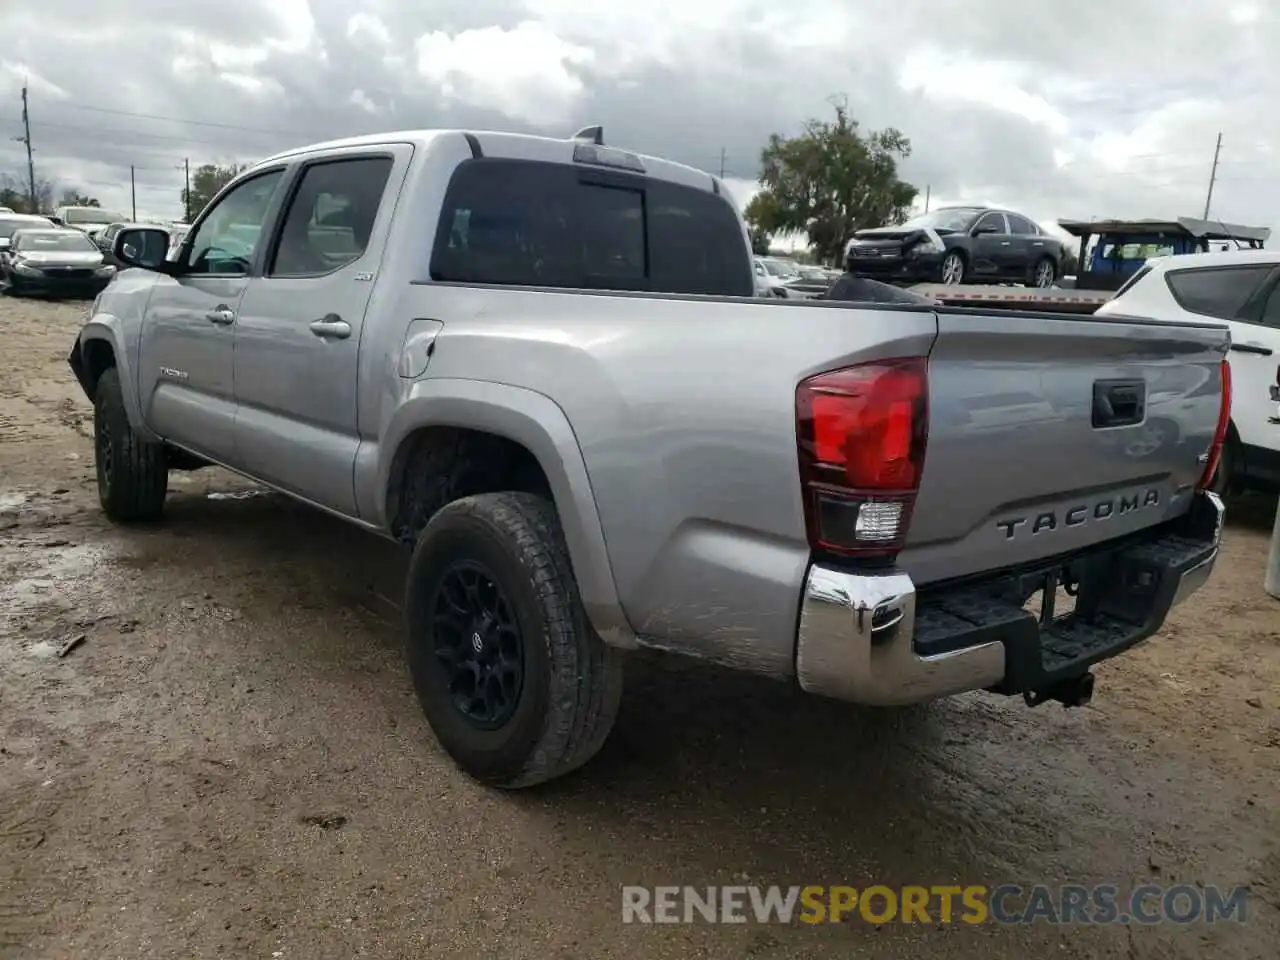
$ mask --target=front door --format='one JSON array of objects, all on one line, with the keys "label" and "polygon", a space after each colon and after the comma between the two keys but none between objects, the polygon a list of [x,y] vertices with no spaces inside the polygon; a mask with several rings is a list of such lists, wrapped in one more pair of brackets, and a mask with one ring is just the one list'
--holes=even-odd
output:
[{"label": "front door", "polygon": [[139,386],[146,423],[163,439],[230,466],[239,466],[235,446],[235,408],[233,356],[236,317],[257,250],[257,235],[268,215],[284,170],[279,169],[259,174],[237,185],[211,205],[194,229],[177,277],[158,277],[146,309],[139,364]]},{"label": "front door", "polygon": [[234,371],[237,403],[237,444],[249,474],[343,514],[356,515],[353,469],[360,439],[357,427],[357,363],[366,310],[375,285],[394,202],[411,156],[411,147],[395,145],[357,151],[305,164],[296,175],[278,235],[262,275],[251,282],[240,307],[236,330]]},{"label": "front door", "polygon": [[1003,214],[999,212],[987,212],[974,225],[971,232],[971,247],[973,255],[972,267],[974,275],[987,279],[993,279],[1007,274],[1010,268],[1011,250],[1013,240]]}]

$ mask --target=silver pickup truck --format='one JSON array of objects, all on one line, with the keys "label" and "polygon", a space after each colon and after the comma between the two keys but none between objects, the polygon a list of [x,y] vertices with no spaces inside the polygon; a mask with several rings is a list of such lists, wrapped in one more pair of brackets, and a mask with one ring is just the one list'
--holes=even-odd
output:
[{"label": "silver pickup truck", "polygon": [[1089,700],[1093,665],[1148,637],[1211,573],[1221,534],[1223,505],[1205,489],[1221,447],[1229,405],[1224,327],[902,305],[756,298],[747,233],[720,180],[698,170],[604,146],[597,130],[570,140],[441,130],[362,137],[293,150],[260,163],[231,182],[197,219],[174,258],[148,228],[124,228],[113,240],[124,269],[95,303],[68,359],[94,408],[98,484],[103,511],[116,522],[155,521],[162,514],[169,471],[218,464],[412,548],[406,603],[408,661],[422,706],[444,749],[473,777],[508,788],[549,780],[581,765],[601,747],[618,709],[624,652],[641,646],[686,653],[793,682],[807,692],[865,704],[898,705],[981,689],[1073,705]]}]

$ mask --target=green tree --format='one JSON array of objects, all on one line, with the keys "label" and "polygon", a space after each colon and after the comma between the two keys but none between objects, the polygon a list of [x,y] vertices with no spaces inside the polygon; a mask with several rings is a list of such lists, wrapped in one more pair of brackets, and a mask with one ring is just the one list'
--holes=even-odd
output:
[{"label": "green tree", "polygon": [[233,163],[225,166],[217,164],[204,164],[192,171],[190,181],[190,195],[185,187],[180,192],[181,199],[189,221],[198,216],[223,186],[224,186],[247,167]]},{"label": "green tree", "polygon": [[57,206],[76,206],[100,208],[101,205],[97,199],[80,193],[78,190],[69,188],[62,191]]},{"label": "green tree", "polygon": [[743,211],[753,233],[776,234],[806,233],[819,261],[837,264],[847,241],[857,229],[903,222],[918,192],[916,188],[897,177],[897,161],[910,155],[910,140],[894,128],[862,133],[843,103],[835,103],[835,122],[808,120],[802,135],[788,139],[774,133],[761,153],[761,189]]}]

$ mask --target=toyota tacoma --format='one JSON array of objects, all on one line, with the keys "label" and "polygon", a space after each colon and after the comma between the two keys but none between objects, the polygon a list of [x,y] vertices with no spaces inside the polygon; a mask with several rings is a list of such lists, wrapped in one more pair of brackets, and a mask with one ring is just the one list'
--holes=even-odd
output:
[{"label": "toyota tacoma", "polygon": [[444,749],[473,777],[503,787],[529,786],[577,768],[600,749],[618,710],[625,653],[641,646],[689,654],[794,683],[805,692],[871,705],[909,704],[980,689],[1076,705],[1090,698],[1093,666],[1157,632],[1170,608],[1206,582],[1218,553],[1223,505],[1207,488],[1226,431],[1228,331],[1214,322],[1169,325],[1138,317],[1087,318],[902,304],[756,298],[748,233],[721,180],[695,169],[606,146],[597,127],[568,140],[447,130],[366,136],[290,150],[241,173],[207,206],[171,258],[160,230],[127,226],[112,241],[124,269],[96,301],[68,359],[93,408],[97,479],[102,509],[116,523],[155,522],[163,512],[169,471],[220,465],[412,549],[405,593],[407,660],[423,710]]}]

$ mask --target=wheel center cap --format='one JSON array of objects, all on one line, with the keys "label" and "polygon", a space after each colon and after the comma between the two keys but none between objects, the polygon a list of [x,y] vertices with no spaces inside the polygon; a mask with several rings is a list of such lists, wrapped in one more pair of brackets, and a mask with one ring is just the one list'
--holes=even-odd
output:
[{"label": "wheel center cap", "polygon": [[479,632],[473,632],[471,643],[473,650],[477,653],[481,652],[483,645],[483,640]]}]

